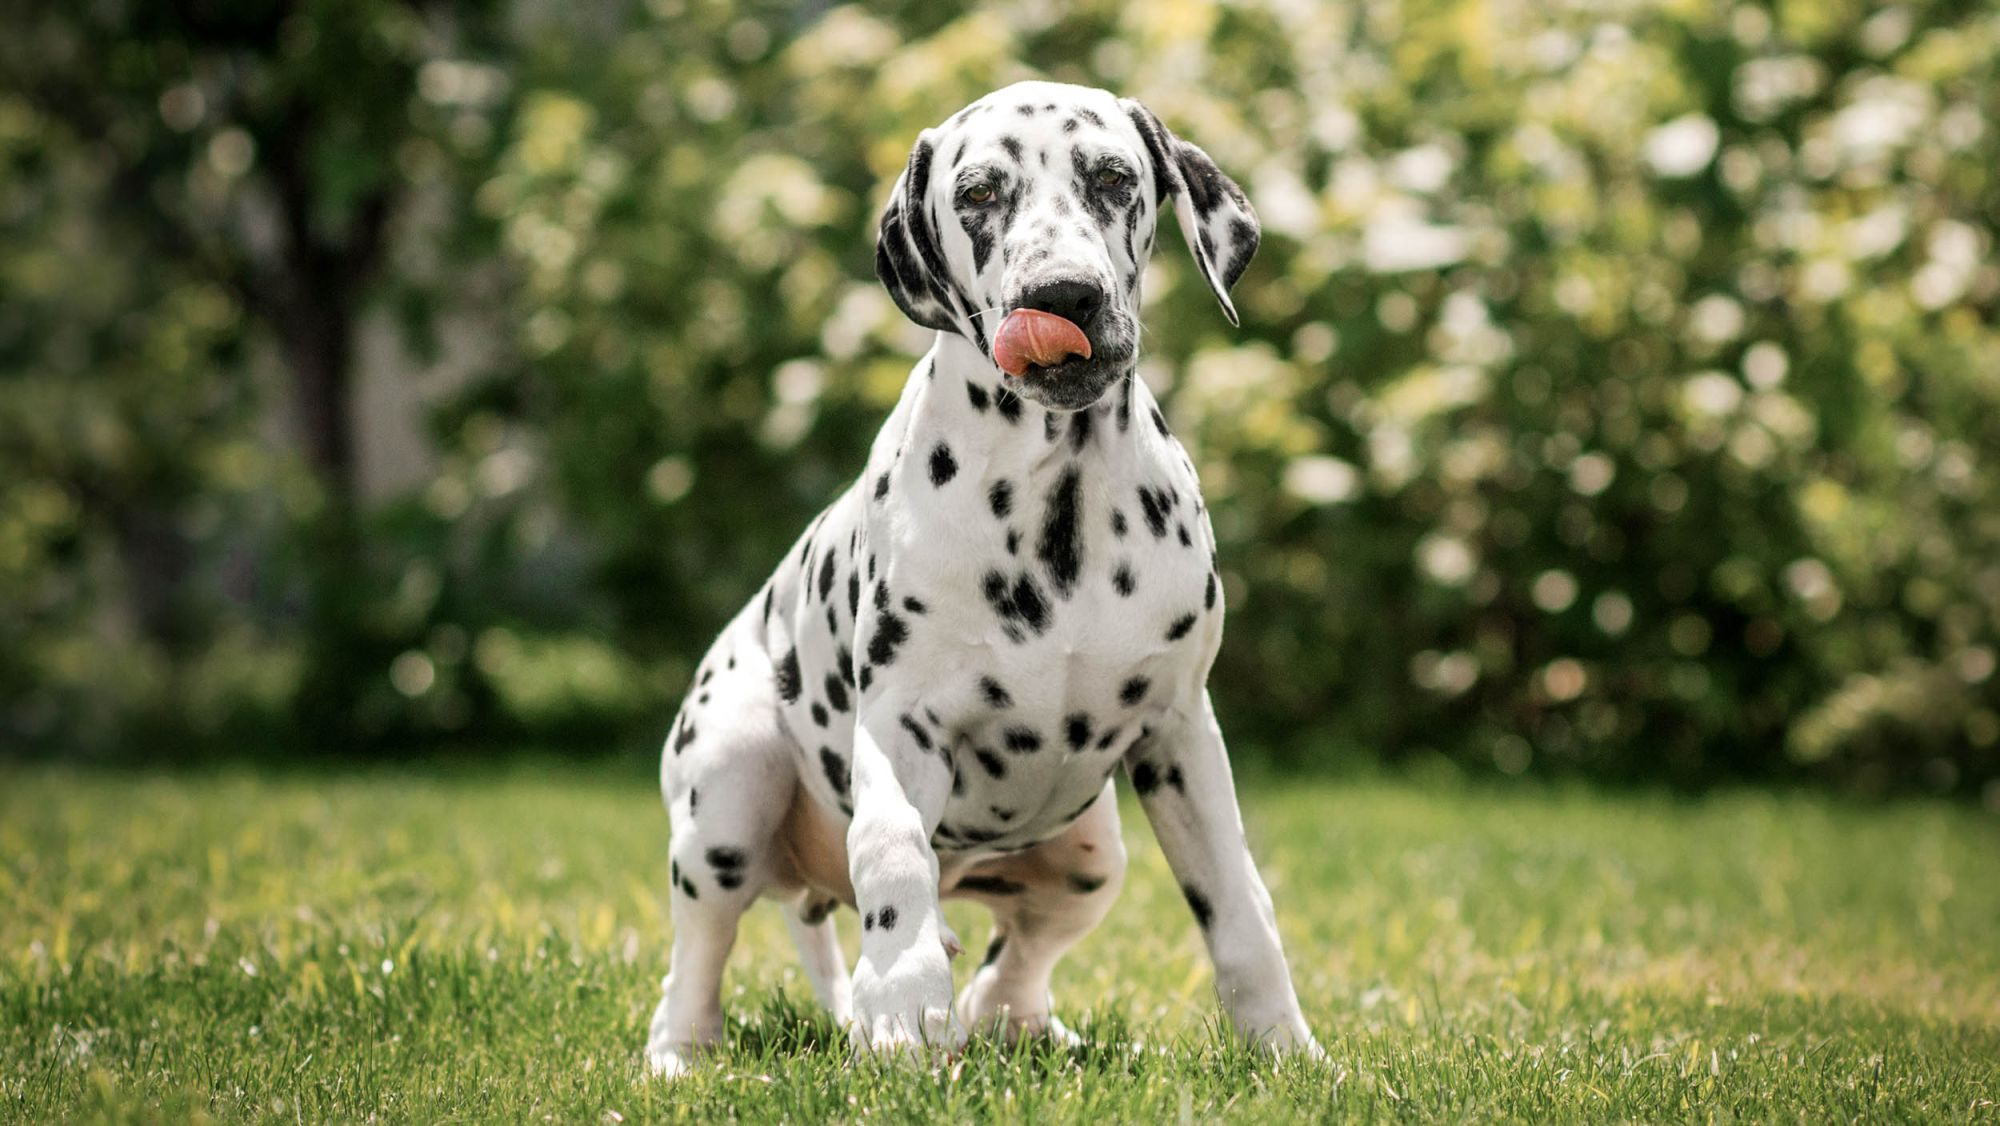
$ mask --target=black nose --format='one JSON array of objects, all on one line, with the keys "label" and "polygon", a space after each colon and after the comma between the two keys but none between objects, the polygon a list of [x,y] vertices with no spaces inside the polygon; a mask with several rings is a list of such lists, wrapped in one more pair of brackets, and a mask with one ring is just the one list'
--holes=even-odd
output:
[{"label": "black nose", "polygon": [[1098,286],[1088,282],[1065,279],[1037,284],[1024,291],[1016,303],[1016,307],[1043,311],[1065,318],[1081,328],[1087,328],[1104,304],[1104,291]]}]

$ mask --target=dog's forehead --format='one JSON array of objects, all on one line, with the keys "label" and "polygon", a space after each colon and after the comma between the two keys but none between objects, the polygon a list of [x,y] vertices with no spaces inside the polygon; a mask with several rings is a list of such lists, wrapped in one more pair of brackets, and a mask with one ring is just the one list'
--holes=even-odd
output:
[{"label": "dog's forehead", "polygon": [[1048,82],[1023,82],[996,91],[965,107],[940,127],[940,150],[945,168],[954,168],[974,159],[994,159],[1027,165],[1045,164],[1058,153],[1065,157],[1074,148],[1092,151],[1110,149],[1136,155],[1139,147],[1137,132],[1111,92],[1093,88]]}]

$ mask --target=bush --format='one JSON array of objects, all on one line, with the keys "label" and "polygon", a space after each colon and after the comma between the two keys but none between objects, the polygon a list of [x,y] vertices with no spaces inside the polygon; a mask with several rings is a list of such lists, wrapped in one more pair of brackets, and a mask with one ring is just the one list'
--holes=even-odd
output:
[{"label": "bush", "polygon": [[[1993,264],[1997,27],[1972,7],[1656,7],[1514,13],[1505,27],[1457,4],[1354,8],[991,5],[952,20],[931,9],[657,6],[525,27],[479,49],[440,47],[417,84],[405,165],[465,170],[425,181],[433,225],[409,234],[507,280],[484,296],[399,264],[374,297],[462,307],[506,344],[433,418],[440,472],[417,496],[361,519],[376,580],[339,644],[360,654],[317,683],[340,717],[379,713],[360,741],[536,729],[578,709],[654,738],[691,662],[807,521],[852,475],[924,336],[900,317],[871,277],[872,219],[917,130],[995,85],[1032,75],[1108,86],[1143,100],[1237,176],[1261,210],[1267,241],[1237,292],[1245,327],[1230,331],[1171,247],[1150,272],[1147,377],[1195,453],[1213,507],[1232,618],[1214,688],[1242,753],[1286,764],[1443,754],[1479,768],[1675,782],[1816,777],[1868,789],[1974,790],[2000,775],[2000,562],[1999,270]],[[55,610],[12,625],[13,726],[68,732],[45,655],[71,643],[110,595],[62,580],[76,562],[51,552],[46,513],[86,507],[78,487],[34,463],[0,486],[5,579]],[[254,321],[235,320],[193,369],[247,393]],[[491,630],[525,633],[548,685],[527,689],[477,659]],[[198,554],[271,549],[247,514],[219,521]],[[183,505],[201,506],[227,482],[189,447]],[[273,644],[303,644],[282,614],[246,614]],[[182,426],[194,407],[173,399],[142,408]],[[42,217],[60,201],[16,199],[13,215]],[[254,417],[236,410],[213,443],[244,433]]]}]

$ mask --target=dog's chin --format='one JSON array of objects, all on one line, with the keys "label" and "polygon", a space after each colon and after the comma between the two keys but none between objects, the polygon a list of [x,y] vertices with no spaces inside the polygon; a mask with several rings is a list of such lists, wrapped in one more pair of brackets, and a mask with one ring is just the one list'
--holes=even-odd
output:
[{"label": "dog's chin", "polygon": [[1094,357],[1090,359],[1073,359],[1051,366],[1032,365],[1020,377],[1003,375],[1003,386],[1008,390],[1051,411],[1073,412],[1093,406],[1119,378],[1130,370],[1130,358]]}]

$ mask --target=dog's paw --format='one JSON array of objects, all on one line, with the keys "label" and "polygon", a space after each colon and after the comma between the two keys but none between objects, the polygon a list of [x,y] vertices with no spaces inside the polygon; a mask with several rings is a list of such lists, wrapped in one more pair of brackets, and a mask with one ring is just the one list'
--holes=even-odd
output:
[{"label": "dog's paw", "polygon": [[1078,1047],[1083,1041],[1050,1013],[1049,997],[1029,998],[1009,995],[996,969],[990,966],[982,968],[960,994],[957,1006],[958,1014],[968,1028],[979,1035],[996,1035],[1009,1045],[1024,1039],[1042,1038],[1066,1047]]},{"label": "dog's paw", "polygon": [[1326,1064],[1330,1058],[1315,1038],[1302,1017],[1293,1017],[1247,1033],[1247,1038],[1279,1058],[1303,1060],[1318,1064]]},{"label": "dog's paw", "polygon": [[692,1070],[696,1054],[694,1046],[686,1044],[670,1045],[649,1045],[645,1054],[647,1069],[650,1076],[657,1079],[678,1079]]},{"label": "dog's paw", "polygon": [[955,1050],[965,1042],[965,1034],[953,1015],[950,962],[942,944],[931,946],[920,942],[897,953],[886,966],[877,967],[865,953],[856,968],[853,981],[855,1019],[849,1030],[855,1050],[918,1059],[928,1053]]}]

